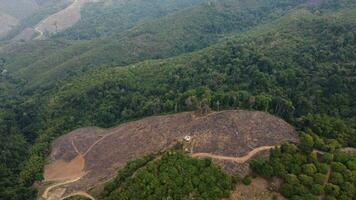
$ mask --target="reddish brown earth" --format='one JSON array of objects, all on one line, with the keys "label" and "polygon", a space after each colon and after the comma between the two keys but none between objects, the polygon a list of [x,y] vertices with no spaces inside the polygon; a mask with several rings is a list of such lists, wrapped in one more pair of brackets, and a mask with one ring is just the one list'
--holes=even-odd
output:
[{"label": "reddish brown earth", "polygon": [[162,116],[149,117],[138,121],[133,121],[111,129],[102,129],[93,127],[75,130],[61,137],[54,141],[52,151],[49,158],[53,162],[45,168],[45,181],[66,181],[66,183],[46,190],[49,197],[54,190],[60,191],[63,197],[78,192],[84,192],[106,181],[114,176],[119,168],[124,166],[127,161],[138,158],[156,151],[164,150],[171,147],[186,136],[191,136],[191,140],[186,146],[193,155],[200,156],[213,156],[218,159],[223,158],[230,162],[247,160],[260,150],[268,150],[267,146],[274,146],[288,141],[297,143],[298,137],[292,126],[280,119],[266,113],[260,112],[240,111],[227,111],[212,113],[205,116],[197,116],[191,112]]}]

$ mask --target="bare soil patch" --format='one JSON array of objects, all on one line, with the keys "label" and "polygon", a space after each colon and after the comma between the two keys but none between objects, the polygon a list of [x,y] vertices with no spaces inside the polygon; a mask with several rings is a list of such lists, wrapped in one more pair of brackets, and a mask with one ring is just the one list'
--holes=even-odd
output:
[{"label": "bare soil patch", "polygon": [[[293,127],[284,121],[267,113],[246,111],[239,110],[237,111],[228,111],[212,113],[206,116],[197,116],[192,112],[188,112],[170,115],[149,117],[144,119],[127,123],[115,128],[105,130],[93,127],[75,130],[61,137],[54,141],[52,151],[49,157],[53,162],[51,166],[45,169],[55,169],[49,171],[45,177],[51,177],[55,179],[67,178],[79,174],[73,173],[79,171],[79,165],[73,165],[74,170],[68,169],[68,173],[73,171],[72,175],[57,172],[56,169],[63,169],[63,166],[71,166],[72,161],[76,159],[78,155],[82,155],[85,161],[83,170],[85,175],[77,181],[59,186],[66,189],[63,197],[81,191],[87,191],[91,188],[99,185],[116,175],[117,170],[125,165],[127,161],[139,158],[150,153],[157,151],[164,150],[171,147],[179,141],[184,141],[185,136],[190,136],[191,140],[186,145],[192,153],[197,155],[201,154],[216,155],[224,157],[244,157],[240,162],[247,160],[258,153],[258,149],[266,150],[265,147],[279,145],[284,142],[298,142],[298,137]],[[224,164],[231,161],[220,162],[224,167]]]},{"label": "bare soil patch", "polygon": [[84,171],[85,161],[83,156],[81,155],[77,155],[74,159],[69,162],[67,162],[63,160],[57,160],[50,164],[45,167],[44,173],[44,177],[45,181],[62,181],[74,179],[78,177],[82,177],[84,175]]}]

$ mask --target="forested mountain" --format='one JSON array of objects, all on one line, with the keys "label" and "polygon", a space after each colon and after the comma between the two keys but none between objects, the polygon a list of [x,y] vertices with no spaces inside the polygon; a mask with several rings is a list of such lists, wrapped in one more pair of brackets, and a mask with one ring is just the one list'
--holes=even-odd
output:
[{"label": "forested mountain", "polygon": [[209,0],[183,0],[179,1],[161,0],[135,0],[131,1],[125,0],[115,0],[113,1],[105,1],[87,4],[85,6],[82,10],[82,20],[70,29],[58,34],[56,37],[79,40],[86,39],[90,39],[98,37],[103,37],[116,34],[127,30],[144,21],[157,19],[163,17],[176,11],[188,8],[208,1]]},{"label": "forested mountain", "polygon": [[108,38],[73,43],[64,41],[38,41],[27,44],[16,46],[12,46],[0,53],[0,57],[6,60],[5,66],[8,71],[20,80],[23,79],[26,84],[26,88],[34,89],[43,88],[51,88],[56,81],[62,80],[71,75],[81,73],[85,70],[103,65],[122,65],[122,66],[147,59],[163,58],[177,55],[181,53],[194,51],[205,47],[230,33],[244,31],[261,23],[271,20],[280,16],[296,5],[295,1],[289,1],[292,3],[268,2],[262,1],[258,5],[261,7],[256,7],[256,5],[242,1],[220,1],[222,2],[198,5],[188,9],[176,12],[168,16],[152,21],[140,24],[127,31]]},{"label": "forested mountain", "polygon": [[[171,4],[164,0],[154,1],[162,7],[154,8],[155,12],[138,13],[142,6],[155,5],[136,0],[124,5],[136,7],[132,10],[115,2],[109,6],[104,3],[87,5],[82,12],[84,19],[67,31],[42,41],[33,41],[3,46],[0,50],[0,133],[2,138],[0,146],[0,199],[34,199],[36,194],[31,186],[42,179],[42,172],[51,143],[55,138],[78,127],[91,126],[109,127],[126,121],[153,115],[199,109],[203,107],[209,107],[215,110],[237,108],[265,111],[284,118],[298,129],[333,144],[355,147],[356,143],[356,77],[356,17],[355,2],[351,0],[291,1],[274,0],[236,1],[232,0],[218,1],[182,1]],[[136,190],[139,176],[128,181],[120,189]],[[288,151],[287,146],[280,154],[272,156],[271,162],[298,151]],[[195,162],[181,154],[176,158],[188,163]],[[155,163],[165,165],[173,157]],[[289,198],[297,194],[284,191],[284,195]],[[229,184],[222,187],[224,191],[230,186],[229,178],[225,177]],[[206,169],[215,170],[214,166],[207,165]],[[213,175],[223,176],[218,170]],[[345,159],[337,158],[347,166]],[[293,186],[285,186],[289,192]],[[142,171],[146,176],[150,171]],[[113,22],[114,17],[121,19]]]}]

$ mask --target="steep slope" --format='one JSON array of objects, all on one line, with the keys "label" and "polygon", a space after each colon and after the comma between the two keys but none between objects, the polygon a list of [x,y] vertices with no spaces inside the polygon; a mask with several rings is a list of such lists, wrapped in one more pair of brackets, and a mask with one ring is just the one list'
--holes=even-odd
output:
[{"label": "steep slope", "polygon": [[[58,185],[57,190],[64,187],[63,196],[80,191],[86,191],[90,188],[101,184],[114,176],[118,168],[122,168],[127,161],[139,158],[154,152],[167,150],[178,142],[185,142],[184,148],[195,156],[200,156],[200,153],[208,153],[219,156],[240,157],[256,150],[253,154],[258,152],[258,147],[278,145],[286,141],[297,142],[297,135],[293,128],[282,120],[265,113],[259,112],[237,111],[223,111],[225,112],[212,113],[206,116],[198,116],[193,113],[186,113],[148,118],[124,124],[119,127],[106,130],[95,128],[78,129],[57,139],[54,143],[50,157],[53,162],[47,166],[44,173],[45,181],[58,181],[75,180],[75,182]],[[50,192],[44,195],[50,199]],[[186,136],[192,137],[185,141]]]},{"label": "steep slope", "polygon": [[[268,2],[259,6],[241,1],[223,1],[216,3],[199,5],[190,9],[180,11],[156,21],[148,22],[137,26],[128,31],[112,37],[75,44],[61,50],[48,54],[32,54],[30,51],[31,56],[25,58],[21,53],[21,49],[28,49],[21,45],[16,49],[4,49],[0,56],[6,60],[6,68],[17,77],[26,81],[26,88],[34,89],[37,88],[50,88],[57,82],[75,74],[79,74],[89,69],[103,65],[125,65],[140,61],[147,59],[160,58],[164,58],[203,48],[215,42],[220,38],[230,33],[243,31],[281,15],[299,3],[294,1],[284,4],[279,1],[269,5]],[[40,43],[38,48],[41,48]]]}]

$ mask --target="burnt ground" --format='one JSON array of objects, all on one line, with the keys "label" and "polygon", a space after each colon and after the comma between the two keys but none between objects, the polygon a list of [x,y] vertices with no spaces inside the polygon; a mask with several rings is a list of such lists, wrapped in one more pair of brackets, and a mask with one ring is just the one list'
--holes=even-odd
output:
[{"label": "burnt ground", "polygon": [[[186,136],[191,136],[190,147],[191,153],[210,153],[216,155],[235,157],[240,157],[245,155],[255,148],[263,146],[269,146],[278,145],[285,142],[297,142],[298,138],[297,134],[293,127],[284,121],[267,113],[237,110],[238,111],[227,111],[211,113],[205,116],[197,116],[192,112],[188,112],[170,115],[149,117],[141,120],[127,123],[115,128],[107,129],[103,129],[92,127],[75,130],[61,137],[54,141],[52,151],[48,158],[54,162],[46,167],[45,174],[64,174],[63,161],[70,163],[79,155],[83,156],[84,160],[84,164],[82,172],[78,172],[78,176],[81,176],[80,180],[63,186],[66,190],[65,195],[78,191],[87,191],[91,188],[101,184],[114,176],[119,168],[124,166],[127,161],[138,158],[156,151],[165,150],[180,141]],[[240,165],[234,166],[234,162],[223,161],[219,162],[227,171],[238,171],[238,167],[247,168]],[[62,175],[57,177],[53,176],[48,179],[53,180],[63,180]],[[56,162],[61,163],[56,170]],[[55,173],[59,169],[62,173]]]}]

